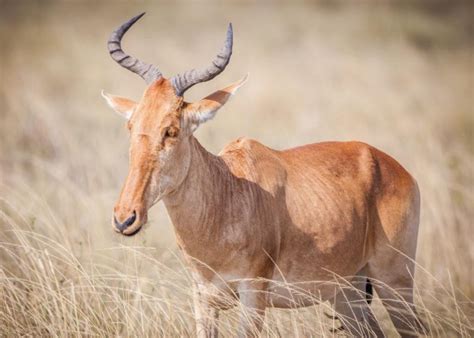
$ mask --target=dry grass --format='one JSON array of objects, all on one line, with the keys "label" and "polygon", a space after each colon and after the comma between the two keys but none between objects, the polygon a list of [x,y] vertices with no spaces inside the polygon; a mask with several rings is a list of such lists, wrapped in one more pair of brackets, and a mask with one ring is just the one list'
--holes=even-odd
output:
[{"label": "dry grass", "polygon": [[[472,336],[474,308],[472,222],[474,218],[473,145],[474,116],[472,55],[473,51],[472,4],[447,2],[411,5],[374,4],[344,5],[340,3],[258,5],[252,1],[232,4],[80,3],[61,4],[5,1],[0,2],[0,289],[0,326],[5,335],[189,336],[195,333],[190,294],[190,278],[175,247],[173,231],[161,204],[152,208],[149,227],[132,239],[115,236],[109,225],[111,209],[127,170],[127,134],[122,121],[107,108],[100,97],[100,89],[137,98],[145,86],[139,78],[119,68],[108,56],[104,44],[111,29],[124,19],[146,9],[149,13],[125,38],[125,48],[146,60],[156,62],[167,76],[190,67],[206,64],[221,43],[228,20],[235,26],[235,49],[230,68],[215,81],[192,89],[187,98],[193,100],[250,72],[250,81],[213,121],[200,129],[196,135],[208,149],[216,152],[235,137],[247,135],[278,149],[328,139],[356,139],[368,142],[394,156],[417,178],[422,194],[422,213],[416,278],[417,304],[434,336]],[[329,310],[326,305],[297,310],[267,310],[266,336],[312,336],[331,335],[329,328],[337,325],[320,314]],[[219,321],[224,336],[234,335],[237,318],[233,309]],[[378,300],[373,304],[384,328],[394,333]]]}]

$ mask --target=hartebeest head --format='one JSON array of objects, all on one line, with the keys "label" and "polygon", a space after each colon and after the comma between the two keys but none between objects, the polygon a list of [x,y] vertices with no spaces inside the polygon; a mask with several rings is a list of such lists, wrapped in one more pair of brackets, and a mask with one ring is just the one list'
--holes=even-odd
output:
[{"label": "hartebeest head", "polygon": [[121,39],[130,27],[146,13],[142,13],[121,25],[111,35],[108,41],[108,49],[112,58],[123,67],[141,76],[148,85],[141,99],[137,102],[123,97],[102,93],[108,104],[117,112],[127,119],[130,133],[129,173],[114,209],[113,224],[116,231],[126,235],[135,234],[147,220],[147,212],[150,207],[179,186],[187,175],[191,159],[189,138],[201,123],[213,118],[217,110],[221,108],[232,94],[245,82],[245,78],[194,103],[186,103],[183,98],[184,92],[195,84],[211,80],[225,69],[231,57],[233,38],[232,27],[230,23],[223,48],[212,61],[210,66],[201,70],[193,69],[167,80],[156,66],[145,63],[125,53],[121,47]]}]

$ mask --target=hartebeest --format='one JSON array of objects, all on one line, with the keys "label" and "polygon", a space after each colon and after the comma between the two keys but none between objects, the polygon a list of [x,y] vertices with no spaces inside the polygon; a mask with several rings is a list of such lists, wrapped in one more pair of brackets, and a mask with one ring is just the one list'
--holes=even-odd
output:
[{"label": "hartebeest", "polygon": [[[108,49],[113,59],[123,67],[141,76],[149,84],[139,102],[125,98],[103,93],[108,104],[127,119],[131,137],[129,172],[114,211],[113,224],[116,231],[128,236],[137,233],[147,220],[147,210],[159,201],[163,200],[175,229],[177,240],[196,276],[195,294],[197,335],[212,336],[217,334],[216,320],[223,296],[228,295],[239,300],[246,315],[242,315],[238,333],[245,336],[260,332],[266,307],[292,307],[312,304],[305,295],[317,295],[320,300],[339,298],[336,283],[324,283],[343,277],[353,281],[355,287],[335,301],[336,311],[346,316],[347,330],[366,319],[375,334],[381,333],[363,294],[356,292],[361,283],[355,283],[354,276],[363,277],[363,291],[368,280],[380,281],[374,287],[386,306],[397,330],[405,337],[422,328],[413,306],[401,316],[400,311],[403,306],[413,303],[413,277],[420,208],[420,196],[416,181],[404,168],[391,157],[369,145],[358,142],[331,142],[317,143],[281,151],[267,147],[255,140],[240,138],[226,146],[217,156],[206,151],[192,134],[198,126],[214,117],[216,113],[245,82],[245,78],[194,103],[185,102],[182,95],[193,85],[210,80],[222,72],[230,60],[233,41],[233,30],[229,24],[224,46],[208,68],[198,70],[194,69],[167,80],[156,66],[141,61],[123,52],[121,45],[122,36],[144,13],[127,21],[114,31],[108,41]],[[393,301],[388,289],[404,290],[401,300]],[[297,292],[283,286],[282,282],[297,283]],[[350,305],[350,301],[360,301],[357,308]]]}]

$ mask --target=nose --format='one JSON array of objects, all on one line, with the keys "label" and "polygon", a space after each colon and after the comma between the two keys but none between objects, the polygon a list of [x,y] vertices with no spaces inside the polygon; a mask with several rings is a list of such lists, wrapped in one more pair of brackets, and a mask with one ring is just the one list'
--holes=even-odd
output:
[{"label": "nose", "polygon": [[133,211],[132,215],[126,219],[123,223],[120,223],[117,219],[115,215],[114,216],[114,222],[116,229],[122,232],[131,225],[135,222],[136,218],[136,211]]}]

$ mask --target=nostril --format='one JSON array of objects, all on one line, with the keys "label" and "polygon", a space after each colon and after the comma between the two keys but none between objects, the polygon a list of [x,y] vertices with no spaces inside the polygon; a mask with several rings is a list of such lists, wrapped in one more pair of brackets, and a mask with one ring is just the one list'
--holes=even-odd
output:
[{"label": "nostril", "polygon": [[118,221],[115,215],[114,218],[114,222],[116,229],[120,231],[120,232],[124,230],[126,228],[122,228],[122,224],[119,222]]},{"label": "nostril", "polygon": [[127,219],[124,224],[126,224],[126,228],[127,227],[131,225],[135,222],[136,218],[136,213],[137,212],[133,211],[132,216]]},{"label": "nostril", "polygon": [[135,222],[136,218],[136,211],[133,211],[132,215],[124,222],[122,223],[118,222],[118,221],[114,215],[114,221],[115,225],[119,231],[123,232],[124,230]]}]

